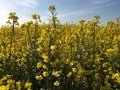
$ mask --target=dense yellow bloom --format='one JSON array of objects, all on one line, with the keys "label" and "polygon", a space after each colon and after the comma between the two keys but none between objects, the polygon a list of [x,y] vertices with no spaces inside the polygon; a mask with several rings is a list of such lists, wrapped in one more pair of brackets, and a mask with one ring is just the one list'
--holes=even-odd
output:
[{"label": "dense yellow bloom", "polygon": [[47,67],[44,63],[42,66],[43,69],[46,69]]},{"label": "dense yellow bloom", "polygon": [[72,76],[72,72],[69,72],[67,75],[67,77],[71,77]]},{"label": "dense yellow bloom", "polygon": [[53,45],[49,48],[54,51],[56,48],[56,47],[57,46]]},{"label": "dense yellow bloom", "polygon": [[15,85],[15,80],[10,79],[8,80],[7,81],[7,82],[10,88],[12,89],[16,88],[15,87],[14,83]]},{"label": "dense yellow bloom", "polygon": [[116,73],[112,74],[112,79],[116,82],[120,84],[120,73]]},{"label": "dense yellow bloom", "polygon": [[49,76],[48,75],[48,72],[46,71],[45,71],[41,74],[45,77]]},{"label": "dense yellow bloom", "polygon": [[9,87],[7,86],[2,85],[1,87],[0,85],[0,90],[9,90]]},{"label": "dense yellow bloom", "polygon": [[74,68],[72,68],[72,70],[75,74],[77,71],[77,70],[74,66]]},{"label": "dense yellow bloom", "polygon": [[115,56],[119,54],[118,53],[119,50],[117,46],[114,46],[114,48],[107,49],[106,54],[106,55],[110,56],[114,56],[113,55]]},{"label": "dense yellow bloom", "polygon": [[9,19],[18,19],[18,17],[17,17],[15,12],[10,12],[9,15]]},{"label": "dense yellow bloom", "polygon": [[37,50],[39,52],[41,52],[43,50],[42,47],[38,47]]},{"label": "dense yellow bloom", "polygon": [[42,56],[44,60],[44,61],[46,64],[49,60],[48,56],[44,53],[43,52]]},{"label": "dense yellow bloom", "polygon": [[42,75],[36,75],[35,78],[37,80],[42,80],[43,79]]},{"label": "dense yellow bloom", "polygon": [[48,9],[48,10],[52,11],[50,10],[56,10],[55,5],[50,5]]},{"label": "dense yellow bloom", "polygon": [[38,61],[37,66],[38,69],[42,67],[42,63],[40,61],[39,63]]},{"label": "dense yellow bloom", "polygon": [[17,82],[16,83],[17,90],[21,90],[21,82],[19,81]]},{"label": "dense yellow bloom", "polygon": [[60,75],[61,71],[52,71],[52,75],[56,77],[60,77]]},{"label": "dense yellow bloom", "polygon": [[32,85],[32,83],[30,82],[26,82],[24,87],[28,89],[30,89]]},{"label": "dense yellow bloom", "polygon": [[0,58],[4,57],[4,54],[2,53],[0,53]]},{"label": "dense yellow bloom", "polygon": [[71,63],[70,61],[70,66],[73,66],[74,64],[73,60]]},{"label": "dense yellow bloom", "polygon": [[59,81],[55,81],[54,84],[54,86],[60,86],[60,82]]}]

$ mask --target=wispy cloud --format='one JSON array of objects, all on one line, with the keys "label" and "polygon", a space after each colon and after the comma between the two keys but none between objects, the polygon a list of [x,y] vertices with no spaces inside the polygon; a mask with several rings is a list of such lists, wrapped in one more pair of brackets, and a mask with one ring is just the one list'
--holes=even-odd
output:
[{"label": "wispy cloud", "polygon": [[119,4],[116,2],[109,2],[101,5],[94,6],[90,8],[86,9],[89,11],[92,11],[95,10],[93,11],[97,10],[110,6]]},{"label": "wispy cloud", "polygon": [[58,17],[61,17],[59,18],[63,17],[74,16],[79,15],[83,15],[95,12],[93,10],[85,9],[84,10],[76,11],[75,11],[71,13],[72,12],[67,13],[63,13],[58,15]]},{"label": "wispy cloud", "polygon": [[26,7],[32,8],[39,5],[37,1],[38,0],[22,0],[15,2],[19,5]]},{"label": "wispy cloud", "polygon": [[91,0],[92,5],[93,4],[98,4],[96,5],[101,4],[105,4],[110,2],[112,0]]},{"label": "wispy cloud", "polygon": [[[28,20],[28,17],[31,16],[27,14],[31,12],[30,9],[32,9],[38,6],[39,4],[38,5],[38,0],[10,0],[12,1],[6,0],[1,0],[0,3],[0,25],[4,25],[6,22],[8,18],[7,18],[9,14],[9,12],[16,12],[19,17],[20,15],[20,17],[19,21],[22,22],[23,22],[23,19]],[[27,9],[28,7],[28,11],[26,11]]]},{"label": "wispy cloud", "polygon": [[[109,6],[116,5],[119,3],[115,2],[107,2],[109,1],[111,0],[105,0],[106,2],[105,2],[98,0],[93,0],[91,1],[96,1],[97,5],[99,1],[99,5],[101,3],[105,3],[101,5],[94,6],[80,10],[75,11],[71,13],[72,12],[64,13],[59,15],[60,18],[65,17],[74,16],[78,16],[85,15],[97,12],[101,10],[101,11],[105,9],[104,8],[108,7]],[[98,1],[98,2],[97,3],[97,1]]]}]

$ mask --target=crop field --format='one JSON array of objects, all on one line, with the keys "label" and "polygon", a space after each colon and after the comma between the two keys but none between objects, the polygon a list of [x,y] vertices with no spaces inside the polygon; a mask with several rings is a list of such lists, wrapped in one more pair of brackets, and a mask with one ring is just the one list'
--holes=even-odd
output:
[{"label": "crop field", "polygon": [[13,12],[9,14],[7,23],[3,26],[1,26],[0,31],[0,90],[120,90],[120,20],[119,16],[115,22],[111,21],[106,23],[102,25],[100,23],[100,16],[94,16],[92,20],[86,21],[88,20],[78,20],[78,23],[63,23],[65,24],[60,23],[56,13],[56,9],[54,5],[50,5],[48,9],[50,12],[51,17],[49,19],[50,23],[42,23],[39,15],[35,14],[31,15],[31,21],[26,22],[21,25],[19,25],[17,13]]}]

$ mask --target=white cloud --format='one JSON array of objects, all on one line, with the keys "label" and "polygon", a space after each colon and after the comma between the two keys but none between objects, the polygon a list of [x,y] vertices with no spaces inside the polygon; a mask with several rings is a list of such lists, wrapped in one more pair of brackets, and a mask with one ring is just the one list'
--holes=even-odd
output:
[{"label": "white cloud", "polygon": [[5,25],[6,21],[8,20],[8,16],[10,12],[16,12],[16,14],[20,17],[19,21],[21,22],[19,23],[23,22],[23,19],[28,20],[28,17],[31,16],[27,14],[31,12],[29,9],[32,8],[32,9],[39,5],[38,2],[38,0],[0,0],[0,25]]},{"label": "white cloud", "polygon": [[[0,2],[0,25],[3,24],[7,21],[8,14],[10,11],[12,6],[10,1],[10,3],[7,3],[3,0],[1,1]],[[6,1],[7,1],[8,0],[6,0]]]}]

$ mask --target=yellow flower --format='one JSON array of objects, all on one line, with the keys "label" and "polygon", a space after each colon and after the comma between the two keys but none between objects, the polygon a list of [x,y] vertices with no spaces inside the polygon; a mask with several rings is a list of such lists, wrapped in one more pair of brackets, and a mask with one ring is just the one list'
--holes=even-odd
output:
[{"label": "yellow flower", "polygon": [[45,71],[41,74],[45,77],[49,76],[48,75],[48,72],[46,71]]},{"label": "yellow flower", "polygon": [[115,82],[119,83],[120,85],[120,73],[114,73],[113,75],[112,73],[112,78],[114,81]]},{"label": "yellow flower", "polygon": [[51,10],[56,10],[55,5],[50,5],[48,9],[48,10],[53,11]]},{"label": "yellow flower", "polygon": [[32,19],[36,19],[37,17],[37,15],[36,14],[32,14]]},{"label": "yellow flower", "polygon": [[43,51],[42,50],[42,47],[38,47],[37,50],[39,52]]},{"label": "yellow flower", "polygon": [[67,77],[71,77],[72,76],[72,72],[69,72],[67,75]]},{"label": "yellow flower", "polygon": [[7,86],[2,85],[1,87],[0,85],[0,90],[9,90],[9,87]]},{"label": "yellow flower", "polygon": [[106,55],[110,56],[115,55],[115,56],[118,55],[118,47],[116,46],[114,46],[114,48],[107,49],[106,51]]},{"label": "yellow flower", "polygon": [[70,62],[70,66],[73,66],[74,64],[74,62]]},{"label": "yellow flower", "polygon": [[44,63],[42,66],[43,69],[46,69],[47,67]]},{"label": "yellow flower", "polygon": [[17,82],[16,83],[17,90],[21,90],[21,82],[19,81]]},{"label": "yellow flower", "polygon": [[44,53],[43,52],[42,56],[44,60],[44,61],[46,64],[49,60],[48,56]]},{"label": "yellow flower", "polygon": [[28,89],[29,88],[31,88],[32,84],[31,82],[26,82],[24,87]]},{"label": "yellow flower", "polygon": [[56,77],[60,77],[60,75],[61,71],[52,71],[52,75]]},{"label": "yellow flower", "polygon": [[53,44],[50,48],[51,50],[55,50],[56,48],[55,44],[54,46]]},{"label": "yellow flower", "polygon": [[77,69],[76,68],[72,68],[72,70],[75,74],[77,71]]},{"label": "yellow flower", "polygon": [[35,79],[38,80],[42,80],[43,79],[42,75],[38,76],[39,75],[35,76]]},{"label": "yellow flower", "polygon": [[40,62],[37,63],[37,68],[40,69],[38,68],[42,67],[42,63]]},{"label": "yellow flower", "polygon": [[54,84],[54,86],[59,86],[60,84],[60,82],[59,81],[55,81]]}]

